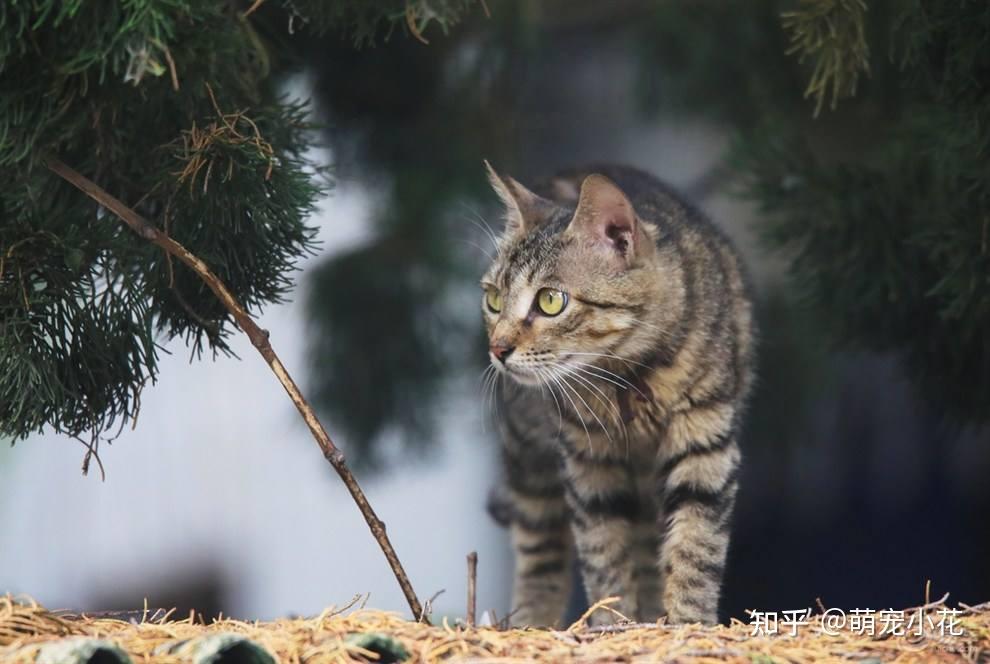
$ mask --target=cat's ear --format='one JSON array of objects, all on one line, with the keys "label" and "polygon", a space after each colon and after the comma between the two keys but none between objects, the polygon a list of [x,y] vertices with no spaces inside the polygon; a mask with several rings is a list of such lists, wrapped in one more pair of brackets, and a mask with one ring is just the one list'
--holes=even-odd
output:
[{"label": "cat's ear", "polygon": [[505,237],[523,236],[548,218],[554,209],[554,203],[537,195],[509,176],[499,176],[486,159],[485,164],[490,182],[494,190],[506,207],[506,224],[504,233]]},{"label": "cat's ear", "polygon": [[567,231],[582,239],[585,243],[601,250],[627,267],[653,245],[644,231],[632,204],[620,188],[609,179],[599,174],[593,174],[586,177],[582,183],[575,213]]}]

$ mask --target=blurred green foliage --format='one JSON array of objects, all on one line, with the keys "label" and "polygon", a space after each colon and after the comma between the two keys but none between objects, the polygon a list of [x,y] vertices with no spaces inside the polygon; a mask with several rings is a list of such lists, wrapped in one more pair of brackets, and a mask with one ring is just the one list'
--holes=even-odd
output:
[{"label": "blurred green foliage", "polygon": [[[648,44],[663,44],[646,52],[645,71],[661,71],[684,112],[705,112],[738,133],[730,158],[741,192],[759,206],[763,219],[759,229],[768,246],[788,259],[793,284],[806,304],[818,310],[833,338],[847,347],[900,353],[927,399],[959,422],[985,421],[990,413],[990,291],[990,171],[986,168],[990,138],[990,53],[985,46],[990,29],[990,5],[979,2],[872,2],[865,13],[856,0],[806,0],[796,3],[761,1],[662,3],[646,30]],[[812,93],[815,109],[849,94],[834,113],[812,120],[812,107],[799,99],[802,88]],[[788,29],[803,58],[796,59],[783,48]],[[821,38],[822,31],[821,20],[832,26],[831,39]],[[857,81],[857,72],[869,71],[869,79]],[[707,18],[707,37],[701,29],[701,17]]]}]

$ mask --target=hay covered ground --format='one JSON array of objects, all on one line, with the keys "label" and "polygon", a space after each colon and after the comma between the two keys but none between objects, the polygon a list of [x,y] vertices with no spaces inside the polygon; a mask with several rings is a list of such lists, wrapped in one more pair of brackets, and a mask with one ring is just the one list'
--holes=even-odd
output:
[{"label": "hay covered ground", "polygon": [[904,634],[880,634],[883,616],[872,613],[873,634],[862,626],[871,624],[868,613],[859,620],[825,630],[819,611],[807,617],[807,625],[794,625],[780,615],[775,636],[754,635],[754,624],[735,621],[729,626],[620,625],[604,628],[589,627],[584,619],[562,630],[501,630],[490,627],[471,628],[446,623],[432,626],[412,622],[397,614],[365,609],[338,611],[330,608],[317,617],[258,622],[222,619],[209,624],[139,614],[138,620],[87,617],[50,611],[30,601],[0,597],[0,662],[40,662],[45,645],[93,636],[116,646],[135,662],[223,661],[194,658],[175,646],[192,643],[205,635],[232,634],[247,638],[271,654],[275,661],[293,663],[392,661],[427,662],[653,662],[657,661],[770,663],[777,662],[881,661],[886,662],[990,662],[990,603],[948,611],[943,600],[903,612],[905,616],[922,616],[920,634],[916,624],[902,624]]}]

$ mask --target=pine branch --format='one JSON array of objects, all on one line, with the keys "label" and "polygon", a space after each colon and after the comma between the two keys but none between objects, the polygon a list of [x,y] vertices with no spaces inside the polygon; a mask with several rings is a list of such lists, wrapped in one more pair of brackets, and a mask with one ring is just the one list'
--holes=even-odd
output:
[{"label": "pine branch", "polygon": [[814,65],[810,79],[805,91],[805,98],[815,98],[815,118],[819,115],[827,97],[830,97],[830,108],[835,111],[839,98],[855,96],[860,73],[869,74],[869,51],[865,36],[865,16],[867,8],[865,0],[802,0],[800,9],[782,13],[781,18],[783,26],[789,34],[790,44],[787,54],[798,54],[800,63],[810,59]]},{"label": "pine branch", "polygon": [[44,157],[44,163],[53,172],[80,190],[103,207],[116,215],[141,237],[156,245],[191,268],[207,285],[228,310],[277,377],[309,428],[324,455],[346,486],[384,554],[404,594],[414,617],[424,622],[429,622],[407,576],[387,535],[385,525],[377,516],[345,461],[344,455],[335,445],[270,344],[268,331],[260,328],[222,282],[203,261],[116,198],[70,167],[54,157]]}]

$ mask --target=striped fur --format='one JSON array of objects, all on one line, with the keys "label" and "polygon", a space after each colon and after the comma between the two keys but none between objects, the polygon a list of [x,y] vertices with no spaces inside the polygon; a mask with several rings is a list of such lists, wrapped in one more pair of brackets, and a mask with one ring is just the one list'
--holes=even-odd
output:
[{"label": "striped fur", "polygon": [[[713,225],[650,175],[625,167],[607,166],[562,174],[534,192],[489,170],[492,184],[507,208],[506,230],[498,242],[498,254],[481,283],[501,295],[501,310],[494,312],[483,302],[500,405],[496,410],[503,435],[505,482],[492,506],[510,528],[515,553],[514,620],[517,624],[552,625],[560,619],[570,591],[570,565],[575,553],[589,600],[619,595],[616,611],[630,619],[653,620],[664,614],[673,623],[716,621],[740,460],[737,443],[742,412],[751,387],[755,335],[750,297],[739,257]],[[557,316],[543,315],[535,304],[536,293],[545,286],[567,293],[567,304]],[[615,620],[613,613],[597,612],[598,622]]]}]

